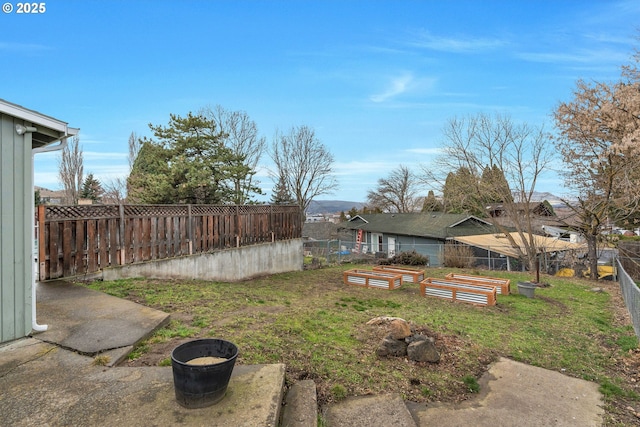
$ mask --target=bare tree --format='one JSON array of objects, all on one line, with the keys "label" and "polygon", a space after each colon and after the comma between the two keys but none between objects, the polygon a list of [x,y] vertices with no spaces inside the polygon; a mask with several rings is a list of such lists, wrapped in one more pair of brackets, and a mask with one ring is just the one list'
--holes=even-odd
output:
[{"label": "bare tree", "polygon": [[633,227],[640,225],[638,213],[640,202],[640,152],[637,145],[640,140],[640,75],[637,70],[640,53],[635,54],[636,63],[623,67],[621,82],[611,83],[578,81],[571,101],[561,103],[554,112],[555,123],[561,133],[556,145],[562,156],[565,166],[564,172],[565,184],[577,192],[578,202],[570,205],[576,214],[579,221],[577,229],[586,238],[591,279],[597,279],[597,249],[602,233],[609,223]]},{"label": "bare tree", "polygon": [[[424,182],[442,189],[447,178],[452,171],[464,170],[469,176],[465,183],[466,191],[473,191],[475,196],[464,201],[478,205],[468,208],[480,212],[486,213],[486,203],[500,201],[505,216],[499,219],[489,218],[496,228],[503,232],[510,244],[518,253],[520,259],[533,271],[536,267],[537,257],[539,249],[534,234],[533,214],[531,204],[537,181],[548,168],[553,158],[553,153],[548,145],[549,138],[542,128],[531,126],[525,123],[515,124],[508,116],[496,114],[492,117],[483,113],[465,118],[454,118],[448,121],[444,129],[445,140],[441,155],[434,161],[433,165],[423,166]],[[515,228],[522,245],[516,243],[505,224]]]},{"label": "bare tree", "polygon": [[79,136],[75,135],[71,140],[63,149],[58,163],[59,169],[59,178],[65,193],[65,197],[70,204],[76,205],[78,202],[79,194],[81,190],[83,182],[83,152],[79,142]]},{"label": "bare tree", "polygon": [[232,176],[233,185],[235,194],[234,199],[234,204],[244,204],[252,201],[251,194],[263,194],[254,177],[260,160],[266,149],[266,138],[260,136],[255,122],[243,111],[229,111],[218,105],[213,108],[207,107],[202,110],[201,114],[213,120],[223,134],[223,142],[233,153],[236,159]]},{"label": "bare tree", "polygon": [[393,212],[404,213],[415,212],[419,207],[420,203],[420,199],[417,194],[418,190],[418,180],[414,173],[405,166],[401,165],[392,171],[387,178],[382,178],[378,180],[378,185],[376,189],[368,191],[367,197],[367,201],[370,206],[377,207],[384,212]]},{"label": "bare tree", "polygon": [[125,197],[127,185],[126,183],[126,179],[121,177],[120,177],[106,181],[103,185],[104,192],[102,196],[102,203],[107,204],[121,204],[125,202]]},{"label": "bare tree", "polygon": [[128,141],[128,155],[129,171],[133,170],[133,166],[140,150],[143,141],[139,138],[135,132],[131,132]]},{"label": "bare tree", "polygon": [[337,181],[332,174],[333,156],[323,144],[317,138],[313,129],[305,125],[291,128],[287,135],[276,132],[270,154],[277,170],[271,174],[275,183],[281,179],[286,182],[286,186],[291,192],[297,203],[301,208],[303,216],[311,201],[317,196],[333,192],[337,185]]}]

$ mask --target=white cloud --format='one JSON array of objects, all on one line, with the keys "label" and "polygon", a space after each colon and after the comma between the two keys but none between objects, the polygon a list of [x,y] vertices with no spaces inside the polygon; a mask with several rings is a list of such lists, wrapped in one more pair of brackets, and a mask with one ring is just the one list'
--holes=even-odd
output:
[{"label": "white cloud", "polygon": [[338,162],[334,163],[335,175],[342,176],[361,176],[365,174],[376,174],[381,177],[393,168],[397,166],[398,162],[370,161],[351,161],[349,162]]},{"label": "white cloud", "polygon": [[107,152],[87,151],[83,151],[83,159],[86,163],[86,161],[95,161],[120,160],[127,163],[128,153],[116,152]]},{"label": "white cloud", "polygon": [[47,46],[38,44],[17,43],[9,42],[0,42],[0,51],[29,52],[40,51],[50,49]]},{"label": "white cloud", "polygon": [[[400,95],[411,96],[423,95],[427,93],[435,86],[437,79],[430,77],[424,77],[416,78],[411,72],[406,72],[398,76],[390,79],[387,84],[385,89],[380,93],[369,96],[370,101],[377,103],[382,103],[399,97]],[[397,104],[394,106],[401,106],[404,104]],[[411,103],[411,105],[415,105],[415,103]]]},{"label": "white cloud", "polygon": [[438,147],[434,147],[436,148],[416,148],[404,150],[410,153],[416,154],[427,155],[438,155],[442,153],[442,149]]},{"label": "white cloud", "polygon": [[42,187],[52,190],[57,190],[61,188],[61,186],[59,181],[57,172],[37,172],[37,170],[34,174],[34,185]]},{"label": "white cloud", "polygon": [[617,64],[624,63],[628,58],[628,54],[609,50],[595,50],[584,49],[574,52],[524,52],[515,55],[525,61],[544,63],[580,63],[582,64],[593,63],[601,66],[604,59],[608,62]]},{"label": "white cloud", "polygon": [[415,39],[409,42],[411,46],[439,51],[459,53],[474,53],[501,48],[509,44],[507,41],[495,38],[477,38],[465,36],[457,37],[450,37],[436,36],[427,31],[420,31],[415,35]]},{"label": "white cloud", "polygon": [[405,92],[414,79],[412,75],[408,73],[392,79],[390,83],[385,91],[379,94],[370,96],[370,100],[377,103],[383,102],[389,99],[401,94]]}]

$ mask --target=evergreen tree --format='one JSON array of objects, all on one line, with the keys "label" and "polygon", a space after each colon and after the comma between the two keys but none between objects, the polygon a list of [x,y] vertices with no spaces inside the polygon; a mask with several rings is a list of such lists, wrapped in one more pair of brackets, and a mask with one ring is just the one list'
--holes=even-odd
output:
[{"label": "evergreen tree", "polygon": [[134,200],[146,203],[173,203],[218,204],[233,202],[235,194],[231,184],[231,178],[238,173],[237,166],[240,158],[224,145],[221,132],[219,132],[214,121],[203,116],[190,113],[185,117],[171,114],[168,126],[159,126],[149,125],[156,140],[144,139],[128,180],[128,187]]},{"label": "evergreen tree", "polygon": [[455,172],[451,172],[448,174],[443,187],[443,198],[444,208],[447,213],[468,213],[473,215],[484,216],[483,205],[480,201],[477,189],[478,185],[478,179],[467,167],[461,167]]},{"label": "evergreen tree", "polygon": [[509,188],[509,185],[502,170],[495,164],[492,167],[486,166],[483,171],[480,181],[480,191],[482,198],[483,204],[505,203],[509,203],[513,202],[513,197]]},{"label": "evergreen tree", "polygon": [[175,192],[172,186],[170,178],[170,168],[169,164],[170,154],[168,150],[161,146],[150,141],[146,141],[141,147],[133,165],[131,173],[127,180],[127,189],[128,199],[134,203],[163,204],[169,204],[176,203],[175,198]]},{"label": "evergreen tree", "polygon": [[296,202],[293,198],[288,188],[286,179],[281,175],[273,190],[271,199],[269,203],[276,205],[287,205],[296,204]]},{"label": "evergreen tree", "polygon": [[434,192],[430,190],[425,198],[423,203],[422,212],[438,212],[442,211],[443,207],[441,202],[436,199]]},{"label": "evergreen tree", "polygon": [[94,203],[100,202],[104,191],[99,181],[96,179],[92,173],[88,174],[83,183],[82,188],[80,193],[80,197],[86,199],[90,199]]}]

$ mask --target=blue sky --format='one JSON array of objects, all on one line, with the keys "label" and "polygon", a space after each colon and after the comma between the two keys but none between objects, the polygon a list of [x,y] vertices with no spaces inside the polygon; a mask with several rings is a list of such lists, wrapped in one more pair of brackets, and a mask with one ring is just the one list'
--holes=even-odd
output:
[{"label": "blue sky", "polygon": [[[0,98],[60,119],[80,129],[85,171],[103,181],[128,175],[127,141],[131,132],[150,137],[148,123],[167,124],[170,113],[183,115],[206,106],[220,105],[229,110],[244,110],[257,124],[261,134],[270,142],[276,130],[288,131],[292,126],[309,125],[334,156],[339,188],[319,199],[365,201],[367,191],[401,163],[417,170],[421,164],[429,164],[443,141],[441,131],[448,118],[479,113],[509,113],[513,119],[552,129],[551,112],[560,101],[569,100],[576,79],[616,80],[620,65],[628,63],[633,49],[639,46],[640,4],[637,0],[609,1],[292,1],[81,1],[45,1],[46,11],[38,15],[21,15],[14,12],[0,15]],[[36,157],[35,185],[58,190],[56,153]],[[562,193],[560,180],[550,173],[540,184],[538,190]],[[271,162],[265,154],[259,178],[268,198],[273,184],[265,171]]]}]

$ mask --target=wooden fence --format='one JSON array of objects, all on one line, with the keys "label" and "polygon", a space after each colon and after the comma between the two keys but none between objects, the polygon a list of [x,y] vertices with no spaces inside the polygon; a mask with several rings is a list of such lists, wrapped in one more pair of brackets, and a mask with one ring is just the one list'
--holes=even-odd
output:
[{"label": "wooden fence", "polygon": [[106,267],[208,252],[230,248],[288,239],[301,238],[302,225],[299,206],[265,205],[220,206],[216,205],[102,205],[68,206],[40,205],[37,210],[39,279],[44,280],[95,273]]}]

